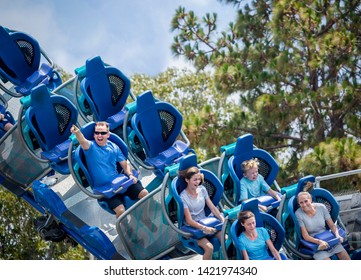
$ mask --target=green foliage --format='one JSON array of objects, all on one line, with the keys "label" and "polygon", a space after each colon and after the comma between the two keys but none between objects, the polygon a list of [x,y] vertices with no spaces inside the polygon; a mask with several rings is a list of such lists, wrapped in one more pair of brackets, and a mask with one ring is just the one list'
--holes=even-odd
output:
[{"label": "green foliage", "polygon": [[[315,147],[314,151],[303,158],[299,161],[299,170],[302,176],[310,174],[317,174],[318,176],[327,175],[340,172],[340,170],[347,171],[359,169],[361,165],[361,149],[360,145],[350,138],[343,138],[341,139],[330,139],[321,143]],[[361,191],[361,175],[355,175],[351,180],[351,184],[349,177],[338,179],[335,184],[335,180],[326,181],[321,185],[333,191],[357,190]]]},{"label": "green foliage", "polygon": [[87,255],[83,248],[79,246],[73,248],[64,242],[54,243],[43,241],[34,227],[33,220],[40,215],[23,200],[6,190],[0,185],[0,242],[0,259],[7,260],[31,260],[54,259],[66,259],[70,260],[81,259],[88,259]]},{"label": "green foliage", "polygon": [[[234,5],[237,16],[236,22],[231,22],[226,30],[217,30],[217,17],[208,15],[202,18],[182,7],[177,10],[172,21],[172,29],[175,34],[172,50],[176,56],[183,56],[194,64],[198,70],[209,66],[215,70],[213,75],[216,89],[223,94],[239,94],[242,110],[247,113],[236,113],[230,116],[230,121],[227,125],[235,128],[239,135],[248,132],[253,134],[262,148],[266,148],[276,154],[293,153],[289,158],[301,158],[310,148],[315,147],[329,138],[341,139],[347,137],[361,138],[361,113],[359,104],[361,100],[361,50],[360,38],[361,0],[339,1],[330,1],[312,0],[302,1],[264,0],[252,1],[226,0],[225,3]],[[294,169],[288,176],[292,178],[297,167],[293,160],[291,165]]]},{"label": "green foliage", "polygon": [[72,74],[67,72],[61,67],[60,66],[55,64],[54,67],[55,70],[59,73],[61,78],[63,82],[67,81],[73,77],[73,75]]}]

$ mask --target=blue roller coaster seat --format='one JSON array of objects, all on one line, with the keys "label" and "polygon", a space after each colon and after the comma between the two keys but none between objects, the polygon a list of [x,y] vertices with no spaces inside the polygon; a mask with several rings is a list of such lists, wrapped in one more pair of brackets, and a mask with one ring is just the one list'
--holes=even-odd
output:
[{"label": "blue roller coaster seat", "polygon": [[[215,253],[220,247],[220,242],[213,234],[209,235],[205,234],[203,231],[184,224],[184,207],[180,195],[187,185],[184,179],[176,177],[172,180],[170,191],[170,195],[175,199],[178,225],[179,229],[187,233],[191,233],[192,237],[188,238],[188,237],[181,236],[181,240],[183,245],[191,250],[200,254],[204,254],[204,250],[197,245],[197,240],[204,237],[208,238],[213,245]],[[205,169],[200,169],[200,171],[204,176],[203,186],[207,189],[208,194],[214,205],[218,205],[221,199],[223,191],[223,186],[215,174]],[[207,205],[205,207],[206,218],[199,221],[200,223],[218,230],[222,230],[223,223],[213,216]],[[179,165],[179,170],[184,170],[193,166],[197,166],[197,159],[195,154],[190,154],[181,159]]]},{"label": "blue roller coaster seat", "polygon": [[53,69],[50,65],[43,63],[40,66],[41,56],[41,50],[38,42],[33,37],[21,32],[11,32],[0,25],[0,75],[4,81],[9,81],[15,85],[15,90],[19,93],[25,96],[30,94],[32,88],[39,84],[46,84],[51,91],[62,83],[59,73]]},{"label": "blue roller coaster seat", "polygon": [[69,169],[67,161],[67,155],[70,142],[69,137],[71,134],[70,129],[72,125],[76,123],[78,114],[77,110],[73,103],[68,99],[62,96],[54,95],[51,96],[47,87],[43,84],[35,87],[31,93],[31,104],[25,113],[25,121],[34,135],[42,150],[41,157],[50,161],[50,166],[56,171],[62,174],[69,174]]},{"label": "blue roller coaster seat", "polygon": [[[110,198],[119,193],[120,194],[124,193],[128,188],[134,184],[133,179],[131,179],[127,176],[123,174],[120,165],[116,167],[118,167],[119,175],[110,183],[106,185],[98,187],[94,187],[92,176],[97,176],[97,174],[90,174],[87,163],[87,159],[81,146],[79,144],[75,151],[74,157],[81,171],[84,175],[86,182],[83,180],[81,180],[83,184],[86,183],[91,187],[94,194],[98,195],[102,195],[106,198]],[[122,139],[114,133],[110,133],[109,140],[115,144],[119,147],[126,158],[128,157],[128,149],[126,145]],[[95,122],[90,122],[83,126],[81,130],[86,139],[93,139],[95,124]],[[116,214],[113,210],[108,208],[107,204],[101,200],[97,200],[101,207],[112,214]],[[136,202],[125,196],[125,208],[129,207]],[[133,171],[134,176],[138,177],[139,173],[135,170]],[[78,177],[80,178],[83,176],[78,172]],[[82,185],[86,188],[88,186]]]},{"label": "blue roller coaster seat", "polygon": [[[257,158],[260,163],[259,168],[259,172],[264,178],[267,183],[271,186],[275,180],[277,176],[279,168],[278,164],[275,160],[269,153],[262,149],[255,148],[253,144],[253,135],[249,134],[245,134],[245,135],[238,137],[235,148],[234,153],[230,158],[228,162],[228,166],[231,177],[234,183],[234,200],[236,205],[239,204],[240,194],[240,188],[241,190],[240,181],[243,176],[243,172],[241,166],[243,161],[252,159],[253,158]],[[265,193],[265,195],[258,198],[260,204],[272,208],[278,208],[280,201],[277,201],[269,195]]]},{"label": "blue roller coaster seat", "polygon": [[[258,205],[259,201],[255,198],[252,198],[242,203],[241,210],[242,211],[248,210],[254,213],[256,221],[256,227],[264,227],[268,231],[271,240],[278,251],[281,249],[284,242],[285,236],[285,231],[281,224],[277,220],[276,218],[269,214],[259,211]],[[230,231],[230,236],[234,245],[236,249],[236,258],[242,261],[243,257],[241,250],[240,251],[239,237],[243,230],[243,228],[239,222],[236,219],[232,224]],[[281,257],[284,260],[288,258],[282,253],[280,253]],[[269,252],[269,258],[270,260],[274,259],[270,251]]]},{"label": "blue roller coaster seat", "polygon": [[108,121],[111,130],[112,130],[122,125],[124,120],[125,114],[124,107],[130,92],[131,83],[128,77],[127,77],[119,70],[114,67],[105,65],[99,56],[86,60],[86,76],[82,81],[80,87],[85,99],[89,106],[94,116],[94,121]]},{"label": "blue roller coaster seat", "polygon": [[[315,176],[309,175],[299,180],[297,187],[296,192],[294,196],[289,199],[288,206],[289,212],[294,224],[295,230],[295,239],[296,249],[303,254],[312,256],[318,249],[318,245],[307,241],[303,239],[300,226],[297,219],[296,215],[296,211],[299,207],[297,200],[297,196],[299,192],[303,191],[304,186],[308,182],[315,183]],[[326,207],[330,214],[332,220],[336,223],[339,213],[340,206],[337,201],[334,197],[328,190],[320,188],[315,188],[309,192],[312,197],[312,201],[318,203],[323,203]],[[328,229],[324,232],[318,234],[316,238],[323,240],[329,243],[330,248],[338,243],[339,243],[339,239],[335,237],[333,233]],[[345,239],[346,233],[342,228],[338,227],[339,232],[340,236],[344,239],[343,245],[345,249],[349,249],[349,245],[347,240]]]},{"label": "blue roller coaster seat", "polygon": [[0,138],[5,135],[6,132],[5,127],[7,121],[8,122],[14,125],[15,124],[15,120],[10,112],[6,110],[4,106],[0,104],[0,113],[4,115],[4,120],[5,118],[6,122],[3,121],[0,122]]},{"label": "blue roller coaster seat", "polygon": [[151,91],[146,91],[137,97],[137,108],[136,112],[132,118],[132,126],[136,135],[139,139],[142,146],[145,152],[146,156],[145,162],[159,170],[163,171],[166,166],[178,163],[181,158],[190,152],[189,145],[182,141],[177,139],[181,131],[183,118],[179,111],[171,104],[164,102],[156,102],[154,99]]}]

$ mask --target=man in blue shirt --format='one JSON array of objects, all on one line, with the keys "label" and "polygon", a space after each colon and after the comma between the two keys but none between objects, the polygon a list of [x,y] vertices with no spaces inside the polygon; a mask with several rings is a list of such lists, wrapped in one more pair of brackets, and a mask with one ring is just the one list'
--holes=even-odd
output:
[{"label": "man in blue shirt", "polygon": [[97,122],[94,131],[94,140],[91,141],[85,138],[79,129],[74,125],[72,126],[71,131],[76,137],[86,156],[89,171],[94,183],[94,188],[102,186],[111,182],[118,174],[117,167],[116,165],[118,161],[124,172],[129,178],[133,178],[134,184],[123,194],[118,194],[108,199],[102,198],[108,204],[109,208],[113,209],[116,214],[116,218],[125,212],[124,200],[124,196],[128,196],[132,199],[140,199],[146,196],[148,192],[138,181],[136,177],[132,174],[132,169],[119,147],[108,139],[110,135],[108,122]]}]

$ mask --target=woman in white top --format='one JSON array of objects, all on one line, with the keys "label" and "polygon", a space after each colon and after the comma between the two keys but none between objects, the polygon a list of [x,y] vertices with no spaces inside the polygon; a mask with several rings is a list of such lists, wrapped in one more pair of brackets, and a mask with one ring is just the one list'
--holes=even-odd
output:
[{"label": "woman in white top", "polygon": [[[319,260],[329,260],[333,255],[337,255],[340,260],[351,260],[347,252],[342,245],[343,239],[339,234],[337,227],[334,223],[328,211],[324,205],[320,203],[313,203],[311,194],[307,192],[300,192],[297,196],[297,200],[300,207],[297,209],[295,214],[300,225],[302,237],[307,241],[319,245],[319,249],[313,256],[314,259]],[[340,242],[330,249],[327,242],[319,239],[315,238],[315,235],[322,232],[326,230],[326,223],[336,237],[340,239]]]},{"label": "woman in white top", "polygon": [[[197,167],[191,167],[187,169],[179,172],[179,176],[183,178],[186,182],[187,186],[180,195],[184,206],[184,210],[185,220],[186,224],[195,228],[202,230],[207,234],[215,233],[215,235],[220,241],[221,237],[221,231],[215,232],[217,231],[213,228],[205,226],[197,222],[206,217],[204,210],[206,204],[213,214],[216,217],[222,222],[224,222],[224,218],[218,209],[213,203],[210,198],[205,187],[202,185],[204,177]],[[212,259],[213,250],[214,250],[212,243],[205,237],[197,240],[198,245],[204,250],[203,260],[208,260]]]}]

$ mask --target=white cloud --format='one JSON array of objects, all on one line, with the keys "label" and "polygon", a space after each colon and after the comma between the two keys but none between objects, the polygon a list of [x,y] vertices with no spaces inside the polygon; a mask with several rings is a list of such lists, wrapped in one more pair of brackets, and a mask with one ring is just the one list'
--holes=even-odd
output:
[{"label": "white cloud", "polygon": [[[75,1],[68,0],[58,1],[36,0],[29,1],[21,0],[3,0],[0,4],[0,11],[1,25],[27,33],[36,38],[42,47],[54,62],[69,72],[74,73],[74,69],[84,64],[87,59],[99,54],[104,60],[118,68],[128,75],[139,73],[154,75],[172,66],[190,66],[183,60],[172,56],[170,48],[174,34],[170,33],[170,23],[176,9],[180,6],[184,6],[188,10],[193,10],[201,17],[207,12],[217,12],[222,15],[235,15],[236,11],[232,7],[222,5],[216,0],[183,0],[167,1],[159,0],[125,1],[114,0],[98,1],[87,1],[83,0]],[[231,21],[230,17],[226,16],[226,21]]]}]

